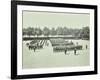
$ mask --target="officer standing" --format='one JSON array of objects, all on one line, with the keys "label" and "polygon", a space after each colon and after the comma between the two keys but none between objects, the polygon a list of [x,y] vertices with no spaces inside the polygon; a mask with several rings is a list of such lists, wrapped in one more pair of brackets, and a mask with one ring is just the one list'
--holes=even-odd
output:
[{"label": "officer standing", "polygon": [[65,50],[65,56],[67,52],[67,47]]},{"label": "officer standing", "polygon": [[76,56],[76,48],[74,48],[74,53]]}]

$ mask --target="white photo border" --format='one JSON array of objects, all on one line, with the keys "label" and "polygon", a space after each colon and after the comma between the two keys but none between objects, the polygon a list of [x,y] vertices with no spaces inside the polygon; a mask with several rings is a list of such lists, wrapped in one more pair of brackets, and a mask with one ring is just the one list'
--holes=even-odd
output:
[{"label": "white photo border", "polygon": [[[93,9],[89,9],[73,8],[67,8],[53,7],[39,6],[35,6],[31,5],[33,6],[28,5],[30,6],[24,5],[18,5],[17,8],[17,75],[22,75],[35,74],[39,74],[54,73],[69,72],[75,72],[90,71],[94,71],[94,35],[95,37],[94,32],[94,11]],[[90,57],[90,66],[76,67],[69,67],[55,68],[35,69],[22,69],[22,12],[23,10],[27,10],[38,11],[46,11],[51,12],[49,11],[60,12],[68,12],[83,13],[89,13],[90,15],[90,54],[91,52]]]}]

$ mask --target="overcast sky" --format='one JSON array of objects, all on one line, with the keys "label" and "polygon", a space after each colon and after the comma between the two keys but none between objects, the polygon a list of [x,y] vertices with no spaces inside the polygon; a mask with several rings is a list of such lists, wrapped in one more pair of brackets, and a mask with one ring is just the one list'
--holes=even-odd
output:
[{"label": "overcast sky", "polygon": [[45,27],[49,27],[50,29],[54,27],[55,28],[60,27],[75,28],[81,29],[83,27],[91,25],[90,24],[90,15],[88,14],[83,14],[69,13],[61,13],[47,12],[43,12],[29,11],[23,11],[23,28],[32,27],[40,27],[42,29]]}]

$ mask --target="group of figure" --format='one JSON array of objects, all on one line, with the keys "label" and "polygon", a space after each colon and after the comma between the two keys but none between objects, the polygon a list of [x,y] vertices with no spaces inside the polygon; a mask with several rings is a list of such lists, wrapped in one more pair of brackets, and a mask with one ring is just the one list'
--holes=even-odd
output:
[{"label": "group of figure", "polygon": [[[76,51],[77,53],[77,48],[74,48],[74,55],[78,55],[77,54]],[[68,50],[66,47],[64,54],[65,52],[65,56],[67,54]],[[86,45],[85,47],[87,50],[88,46],[88,45]],[[78,45],[78,41],[76,44]]]},{"label": "group of figure", "polygon": [[41,43],[41,44],[37,42],[33,44],[27,43],[26,45],[28,46],[29,50],[34,50],[35,53],[36,49],[42,49],[44,45],[48,46],[50,44],[46,41],[48,40],[43,40],[41,42],[43,41],[43,43]]},{"label": "group of figure", "polygon": [[[74,49],[74,53],[76,56],[76,53],[77,49],[75,47]],[[66,48],[65,51],[65,55],[66,55],[68,50]]]}]

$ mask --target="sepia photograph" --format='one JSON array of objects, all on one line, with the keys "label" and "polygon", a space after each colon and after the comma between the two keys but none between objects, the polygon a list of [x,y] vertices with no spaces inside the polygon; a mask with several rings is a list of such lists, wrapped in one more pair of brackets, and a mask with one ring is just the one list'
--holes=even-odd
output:
[{"label": "sepia photograph", "polygon": [[33,11],[23,11],[22,14],[23,18],[22,19],[23,24],[22,30],[23,34],[23,46],[22,44],[23,50],[23,57],[23,69],[26,68],[43,68],[62,67],[69,67],[82,66],[86,66],[90,65],[90,15],[89,13],[85,13],[61,12],[51,12]]}]

